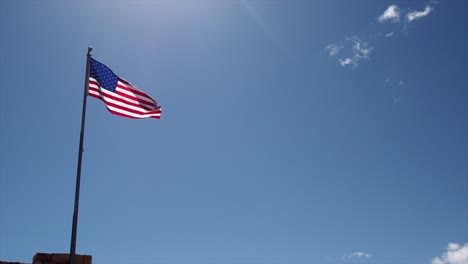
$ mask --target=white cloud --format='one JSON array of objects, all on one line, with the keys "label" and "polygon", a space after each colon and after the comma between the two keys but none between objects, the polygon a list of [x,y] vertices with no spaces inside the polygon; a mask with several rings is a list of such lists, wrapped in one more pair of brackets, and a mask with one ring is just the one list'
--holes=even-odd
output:
[{"label": "white cloud", "polygon": [[[332,44],[327,46],[324,48],[328,53],[331,57],[336,57],[343,53],[343,54],[338,60],[341,66],[351,65],[355,67],[358,66],[359,61],[363,59],[369,59],[369,56],[374,47],[369,46],[369,44],[365,41],[356,36],[352,36],[354,37],[347,38],[343,45]],[[344,49],[346,48],[345,53]]]},{"label": "white cloud", "polygon": [[360,60],[363,59],[369,59],[369,55],[373,49],[373,47],[370,47],[367,42],[355,36],[351,37],[346,40],[353,42],[352,52],[352,56],[348,57],[344,59],[340,59],[340,64],[343,66],[350,65],[357,66]]},{"label": "white cloud", "polygon": [[351,58],[347,58],[343,59],[340,59],[339,61],[342,66],[349,65],[351,64],[357,66],[357,65],[356,61]]},{"label": "white cloud", "polygon": [[455,243],[449,243],[447,247],[445,252],[439,257],[437,257],[432,260],[432,264],[468,264],[468,243],[465,243],[463,246],[459,244]]},{"label": "white cloud", "polygon": [[342,48],[343,48],[343,46],[339,46],[335,44],[330,44],[332,45],[328,45],[325,49],[329,54],[331,56],[337,56]]},{"label": "white cloud", "polygon": [[369,47],[368,43],[367,42],[362,40],[357,37],[353,37],[348,39],[354,42],[353,51],[353,53],[361,58],[363,58],[368,59],[369,57],[370,52],[373,50],[373,47]]},{"label": "white cloud", "polygon": [[395,5],[390,5],[384,12],[383,14],[378,17],[378,21],[381,23],[387,22],[397,22],[400,20],[400,16],[398,7]]},{"label": "white cloud", "polygon": [[461,248],[461,246],[459,244],[455,243],[449,243],[448,247],[447,245],[447,250],[451,251],[455,251]]},{"label": "white cloud", "polygon": [[423,10],[425,11],[417,11],[411,12],[406,15],[408,22],[412,22],[413,21],[421,18],[426,16],[433,11],[433,8],[429,6],[425,6],[427,7]]},{"label": "white cloud", "polygon": [[342,257],[342,259],[346,259],[359,258],[371,258],[374,256],[371,254],[365,253],[363,252],[357,251],[346,255]]},{"label": "white cloud", "polygon": [[[345,67],[348,66],[357,67],[362,59],[370,60],[370,55],[374,47],[370,46],[368,42],[355,36],[354,36],[342,41],[324,47],[324,51],[331,57],[335,57],[341,66]],[[389,5],[381,15],[377,18],[380,23],[395,22],[397,27],[401,28],[399,33],[407,35],[408,33],[407,27],[412,21],[417,20],[430,14],[435,9],[431,6],[434,5],[438,2],[433,0],[425,7],[424,11],[418,11],[408,12],[404,15],[404,9],[400,9],[397,5]],[[389,38],[399,34],[398,29],[394,28],[391,32],[377,34],[378,38]],[[369,39],[375,39],[376,35],[365,35]],[[404,82],[400,82],[397,86],[403,86]],[[400,21],[400,13],[402,17],[402,21]],[[247,0],[242,0],[245,4]]]}]

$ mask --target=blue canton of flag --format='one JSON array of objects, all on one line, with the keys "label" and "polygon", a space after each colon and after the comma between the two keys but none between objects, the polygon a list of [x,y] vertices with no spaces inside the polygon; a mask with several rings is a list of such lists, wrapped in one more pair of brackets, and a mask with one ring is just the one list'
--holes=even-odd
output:
[{"label": "blue canton of flag", "polygon": [[101,63],[91,58],[90,76],[98,81],[101,87],[110,91],[114,92],[117,86],[118,78],[119,80],[118,76],[113,73],[112,70],[107,67]]}]

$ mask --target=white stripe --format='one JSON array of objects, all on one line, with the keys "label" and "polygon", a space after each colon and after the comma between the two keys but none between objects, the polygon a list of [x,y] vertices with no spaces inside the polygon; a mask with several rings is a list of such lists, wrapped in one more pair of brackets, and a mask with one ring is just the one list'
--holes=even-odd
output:
[{"label": "white stripe", "polygon": [[[102,97],[105,102],[113,103],[113,104],[130,109],[142,112],[146,112],[151,111],[143,108],[130,105],[117,101],[103,95],[103,97]],[[155,110],[157,109],[152,109]]]},{"label": "white stripe", "polygon": [[90,89],[88,92],[88,94],[92,94],[95,95],[100,96],[100,93],[96,91]]},{"label": "white stripe", "polygon": [[[145,104],[143,105],[153,108],[157,105],[154,100],[154,99],[149,96],[144,96],[136,94],[122,88],[116,87],[116,92],[119,91],[119,92],[145,101],[149,103],[149,105]],[[146,93],[133,86],[125,84],[125,83],[118,81],[118,85],[119,84],[126,87],[146,94]],[[106,89],[102,88],[98,85],[89,83],[91,84],[89,84],[90,87],[94,87],[99,89],[103,92],[107,92],[112,93]],[[118,97],[133,103],[141,104],[141,102],[136,100],[132,102],[132,99],[128,99],[117,94],[114,95],[118,96]],[[91,77],[90,76],[90,81],[94,81],[98,83],[100,83],[95,79]]]},{"label": "white stripe", "polygon": [[117,108],[107,105],[106,106],[107,108],[113,111],[129,116],[133,117],[138,118],[152,117],[152,116],[156,117],[161,116],[161,113],[143,114],[137,114],[133,113]]},{"label": "white stripe", "polygon": [[[146,112],[145,114],[140,114],[129,112],[128,111],[105,104],[108,109],[115,112],[128,116],[136,118],[159,117],[161,117],[161,112],[157,113],[146,113],[148,112],[156,110],[153,105],[149,105],[143,104],[141,102],[129,99],[118,94],[109,91],[97,85],[89,83],[89,87],[95,89],[89,89],[88,94],[92,94],[100,97],[105,102],[109,102],[131,109],[139,111]],[[144,105],[155,110],[149,110],[128,105],[124,103],[116,101],[107,97],[106,98],[106,94],[111,94],[109,95],[115,96],[124,100],[128,102],[132,102],[138,104]],[[148,99],[144,97],[134,94],[122,89],[116,88],[125,93],[139,98],[143,100],[148,101]],[[90,81],[98,81],[90,76]],[[153,104],[154,103],[150,98],[151,102],[149,103]],[[122,84],[127,87],[129,85]]]},{"label": "white stripe", "polygon": [[[122,109],[105,104],[107,108],[115,112],[116,112],[133,117],[138,118],[153,117],[160,117],[161,115],[161,113],[147,113],[139,114],[126,111]],[[91,93],[99,96],[99,93],[92,91]],[[144,111],[142,112],[150,112],[148,111],[142,110]],[[153,109],[152,111],[154,111]]]},{"label": "white stripe", "polygon": [[[121,92],[129,95],[132,96],[138,97],[138,98],[149,102],[152,104],[154,104],[154,102],[152,98],[149,95],[145,96],[140,95],[133,93],[130,91],[117,87],[116,90],[118,89]],[[129,89],[138,91],[146,94],[146,93],[140,90],[135,87],[127,85],[119,81],[119,84],[128,88]]]},{"label": "white stripe", "polygon": [[[133,93],[124,89],[117,87],[116,90],[116,92],[122,93],[139,99],[145,101],[144,105],[150,105],[150,107],[154,107],[155,103],[150,99],[147,98],[149,97],[144,97]],[[138,103],[141,103],[141,101],[138,101]]]},{"label": "white stripe", "polygon": [[126,97],[122,96],[118,94],[107,90],[98,86],[90,84],[90,87],[97,89],[101,92],[103,96],[108,95],[110,95],[121,99],[127,102],[128,102],[145,106],[149,108],[153,109],[155,108],[154,105],[152,105],[144,104],[139,101],[133,100]]}]

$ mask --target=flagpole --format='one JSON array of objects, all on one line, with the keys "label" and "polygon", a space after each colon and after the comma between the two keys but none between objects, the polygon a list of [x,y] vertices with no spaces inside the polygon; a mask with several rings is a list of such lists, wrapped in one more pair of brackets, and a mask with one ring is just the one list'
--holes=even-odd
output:
[{"label": "flagpole", "polygon": [[77,172],[75,194],[74,208],[71,239],[69,261],[70,264],[75,264],[75,256],[76,244],[77,232],[78,216],[79,202],[80,188],[81,172],[82,156],[83,150],[84,132],[85,126],[86,108],[87,98],[89,86],[90,64],[91,55],[92,47],[88,47],[87,59],[86,64],[86,72],[84,90],[82,111],[81,126],[80,138],[78,154],[78,159]]}]

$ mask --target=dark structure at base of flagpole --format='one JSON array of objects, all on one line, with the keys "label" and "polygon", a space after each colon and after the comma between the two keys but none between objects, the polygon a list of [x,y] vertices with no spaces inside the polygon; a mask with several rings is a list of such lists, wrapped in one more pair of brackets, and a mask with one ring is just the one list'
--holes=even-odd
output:
[{"label": "dark structure at base of flagpole", "polygon": [[77,228],[78,219],[79,201],[80,190],[81,170],[82,157],[83,149],[84,131],[85,127],[86,107],[89,84],[90,66],[90,62],[92,47],[88,47],[87,59],[86,66],[86,72],[84,90],[82,112],[81,127],[79,147],[78,154],[78,160],[77,171],[76,184],[75,195],[74,208],[72,228],[69,261],[70,264],[75,264],[75,252],[76,248]]}]

